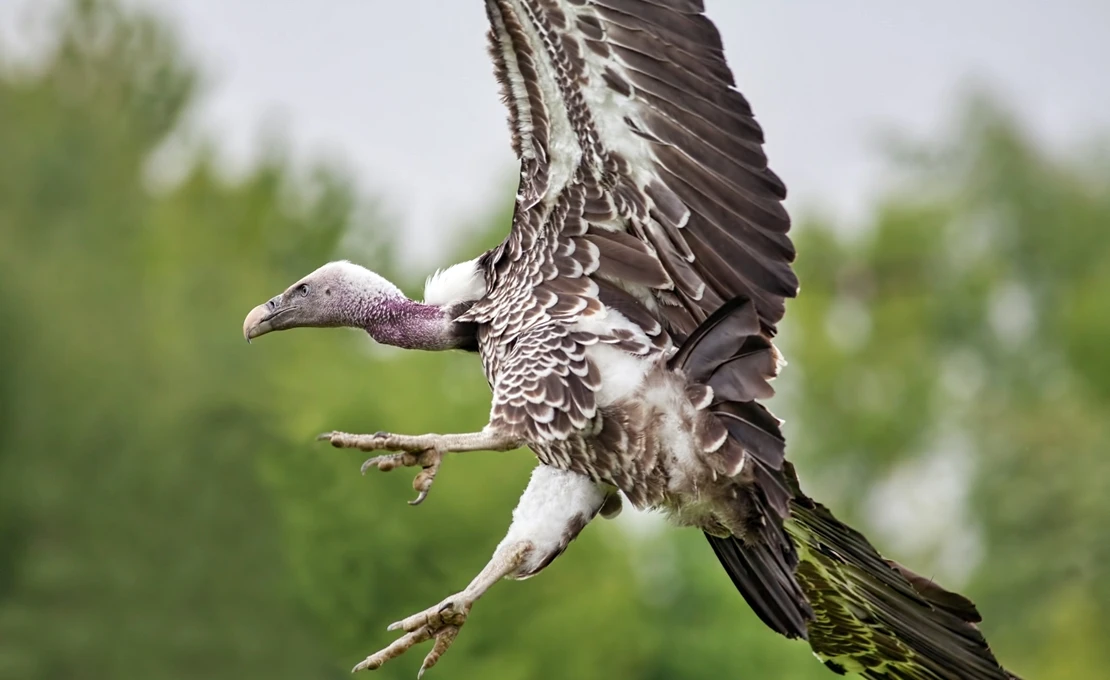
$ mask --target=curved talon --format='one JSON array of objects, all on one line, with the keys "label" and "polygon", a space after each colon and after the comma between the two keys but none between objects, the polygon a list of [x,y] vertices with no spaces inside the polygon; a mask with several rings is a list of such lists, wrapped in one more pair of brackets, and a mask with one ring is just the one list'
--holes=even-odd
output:
[{"label": "curved talon", "polygon": [[416,645],[434,639],[433,647],[424,658],[418,677],[437,663],[453,644],[466,620],[473,602],[464,599],[460,600],[458,594],[441,603],[419,613],[393,623],[387,629],[391,631],[404,630],[404,634],[387,647],[369,656],[353,668],[352,672],[378,669],[388,661],[401,655]]},{"label": "curved talon", "polygon": [[343,432],[337,431],[330,431],[328,432],[322,433],[316,437],[316,441],[328,441],[333,447],[340,448],[345,448],[346,445],[343,439],[350,436]]},{"label": "curved talon", "polygon": [[381,667],[386,662],[401,655],[414,645],[427,641],[433,637],[432,632],[426,628],[406,634],[384,649],[366,658],[352,669],[352,673],[364,670],[375,670]]},{"label": "curved talon", "polygon": [[448,650],[453,643],[459,632],[459,627],[454,625],[448,625],[441,628],[435,635],[435,642],[432,649],[426,656],[417,675],[417,680],[421,679],[425,671],[437,664],[440,659]]},{"label": "curved talon", "polygon": [[409,502],[410,505],[415,506],[420,504],[425,500],[429,493],[442,460],[442,454],[434,450],[430,450],[421,455],[421,459],[430,454],[433,460],[428,464],[424,465],[420,473],[418,473],[413,482],[413,487],[418,493],[417,498]]},{"label": "curved talon", "polygon": [[384,454],[367,459],[362,465],[360,469],[361,474],[365,475],[368,470],[373,467],[377,467],[380,471],[387,472],[404,463],[403,454]]},{"label": "curved talon", "polygon": [[361,466],[360,471],[361,475],[365,475],[370,468],[373,467],[378,466],[379,462],[384,456],[378,456],[367,459]]},{"label": "curved talon", "polygon": [[425,442],[436,435],[416,437],[399,437],[383,432],[378,432],[372,435],[353,435],[335,431],[318,435],[317,440],[330,440],[331,444],[338,448],[357,448],[364,451],[384,450],[393,450],[399,452],[371,457],[363,462],[359,471],[363,476],[372,468],[376,467],[381,471],[386,472],[398,467],[411,467],[420,466],[422,469],[413,480],[413,487],[417,494],[416,498],[407,502],[414,507],[425,501],[433,484],[445,452],[434,439],[429,447]]}]

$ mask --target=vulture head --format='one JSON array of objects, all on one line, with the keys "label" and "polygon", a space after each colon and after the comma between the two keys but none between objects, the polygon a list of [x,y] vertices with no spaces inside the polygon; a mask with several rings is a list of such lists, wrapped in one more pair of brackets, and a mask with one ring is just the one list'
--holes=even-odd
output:
[{"label": "vulture head", "polygon": [[435,350],[476,348],[474,325],[455,321],[480,294],[470,294],[470,300],[453,299],[436,304],[420,303],[407,298],[398,287],[383,277],[365,268],[347,261],[337,261],[326,264],[298,281],[276,296],[251,310],[244,320],[243,333],[248,341],[270,332],[298,328],[350,327],[363,329],[379,342],[404,348]]}]

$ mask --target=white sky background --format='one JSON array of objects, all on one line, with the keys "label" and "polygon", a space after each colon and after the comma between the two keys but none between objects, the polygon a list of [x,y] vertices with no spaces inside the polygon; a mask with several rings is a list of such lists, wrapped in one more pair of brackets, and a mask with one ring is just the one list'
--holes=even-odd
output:
[{"label": "white sky background", "polygon": [[[473,220],[505,195],[514,171],[505,116],[485,50],[485,14],[481,0],[131,0],[160,7],[171,18],[212,83],[200,111],[199,126],[219,140],[233,164],[242,164],[258,150],[260,129],[277,122],[293,137],[296,153],[337,158],[353,168],[366,191],[382,196],[405,236],[406,253],[424,266],[441,263],[444,232]],[[883,181],[875,135],[890,129],[925,135],[940,130],[957,96],[972,82],[984,82],[1001,95],[1037,133],[1055,145],[1072,146],[1093,131],[1110,129],[1110,1],[1098,0],[934,0],[930,3],[808,0],[707,0],[708,12],[722,32],[729,62],[766,132],[772,165],[789,185],[792,206],[818,204],[847,217],[859,216]],[[0,34],[8,45],[21,39],[20,10],[49,0],[0,0]]]}]

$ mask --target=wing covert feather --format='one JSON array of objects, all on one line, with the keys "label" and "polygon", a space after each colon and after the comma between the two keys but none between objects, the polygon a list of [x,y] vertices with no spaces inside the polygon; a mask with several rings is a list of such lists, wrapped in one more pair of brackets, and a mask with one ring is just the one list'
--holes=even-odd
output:
[{"label": "wing covert feather", "polygon": [[[593,276],[623,288],[642,301],[669,332],[684,336],[725,301],[742,295],[754,301],[763,333],[771,338],[784,311],[784,299],[796,295],[798,284],[791,266],[796,251],[788,235],[791,219],[782,204],[786,194],[782,181],[768,168],[762,133],[726,62],[719,32],[696,0],[485,0],[491,20],[490,48],[509,111],[514,149],[522,163],[513,231],[490,257],[518,261],[542,238],[556,239],[569,231],[579,235],[585,222],[589,241],[598,248],[599,265]],[[498,278],[522,275],[517,266],[497,266],[490,287],[513,285]],[[566,202],[565,192],[585,188],[583,199]]]}]

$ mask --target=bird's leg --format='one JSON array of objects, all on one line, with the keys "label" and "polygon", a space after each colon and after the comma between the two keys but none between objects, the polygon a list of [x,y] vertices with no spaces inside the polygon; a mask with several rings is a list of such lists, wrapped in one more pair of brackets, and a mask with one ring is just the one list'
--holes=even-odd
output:
[{"label": "bird's leg", "polygon": [[418,644],[434,639],[433,647],[422,664],[420,674],[437,663],[454,641],[475,603],[495,582],[505,577],[520,579],[531,577],[549,565],[567,546],[612,497],[616,490],[595,483],[585,476],[540,465],[536,469],[513,514],[513,521],[507,534],[495,551],[491,560],[466,589],[421,612],[391,625],[389,630],[401,630],[405,633],[390,645],[359,663],[353,670],[374,670]]},{"label": "bird's leg", "polygon": [[461,627],[465,622],[474,603],[498,580],[515,572],[534,548],[529,541],[521,540],[507,546],[501,545],[487,565],[464,590],[421,612],[394,623],[387,628],[391,631],[401,630],[406,633],[387,647],[368,657],[354,667],[352,672],[363,670],[375,670],[391,659],[401,655],[414,645],[430,640],[435,640],[432,650],[427,654],[418,673],[418,679],[429,668],[435,665],[455,640]]},{"label": "bird's leg", "polygon": [[494,451],[510,450],[523,445],[519,439],[486,427],[480,432],[456,434],[399,435],[383,432],[368,435],[333,432],[321,434],[317,439],[329,441],[336,448],[355,448],[365,451],[387,450],[400,452],[372,457],[364,462],[361,468],[363,475],[371,468],[388,471],[398,467],[422,467],[421,471],[414,480],[413,485],[419,496],[409,503],[416,506],[427,497],[445,453],[485,450]]}]

